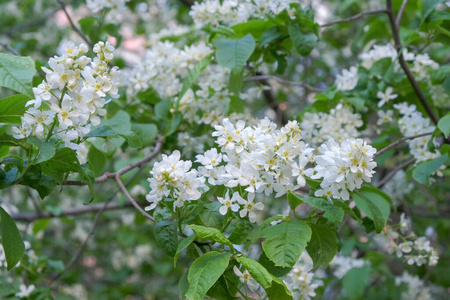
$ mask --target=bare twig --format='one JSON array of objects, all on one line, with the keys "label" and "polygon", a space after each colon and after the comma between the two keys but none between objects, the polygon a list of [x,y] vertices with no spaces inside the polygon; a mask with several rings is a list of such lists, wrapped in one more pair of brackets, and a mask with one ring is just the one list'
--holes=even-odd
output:
[{"label": "bare twig", "polygon": [[400,26],[401,20],[405,9],[407,4],[408,0],[403,0],[403,1],[399,10],[397,14],[396,22],[395,23],[397,28],[401,27]]},{"label": "bare twig", "polygon": [[19,56],[21,56],[19,52],[18,52],[13,48],[9,45],[5,43],[1,43],[0,41],[0,46],[2,46],[3,47],[14,55]]},{"label": "bare twig", "polygon": [[77,27],[72,20],[69,14],[66,9],[66,7],[63,1],[61,0],[57,0],[65,14],[72,28],[92,49],[92,45],[93,46],[91,42]]},{"label": "bare twig", "polygon": [[[157,136],[157,142],[155,148],[152,153],[149,154],[140,160],[125,167],[121,169],[114,173],[106,172],[101,176],[97,177],[94,182],[99,183],[105,182],[109,179],[115,179],[116,176],[121,176],[126,173],[137,167],[143,166],[153,159],[161,152],[162,146],[164,142],[164,138],[161,136]],[[87,183],[80,181],[67,181],[62,184],[65,185],[76,185],[78,186],[87,185]]]},{"label": "bare twig", "polygon": [[337,231],[338,233],[342,233],[341,232],[345,226],[349,221],[350,219],[350,215],[346,215],[343,221],[339,227]]},{"label": "bare twig", "polygon": [[386,11],[388,15],[391,28],[395,44],[395,48],[399,54],[399,62],[410,83],[419,99],[422,105],[429,116],[436,125],[439,120],[439,118],[432,108],[427,100],[409,67],[406,62],[403,56],[402,49],[402,44],[400,38],[398,25],[397,27],[395,17],[392,4],[392,0],[386,0]]},{"label": "bare twig", "polygon": [[399,171],[405,168],[414,163],[415,163],[416,159],[414,158],[398,166],[389,173],[382,179],[376,184],[377,189],[378,188],[380,188],[383,186]]},{"label": "bare twig", "polygon": [[[39,219],[56,218],[72,216],[76,216],[99,211],[102,210],[105,203],[97,203],[99,204],[94,204],[86,206],[78,207],[65,210],[59,215],[54,215],[46,211],[41,211],[41,213],[17,213],[10,216],[16,221],[21,221],[32,222]],[[105,211],[110,210],[114,210],[127,208],[131,208],[132,206],[127,204],[123,205],[115,204],[116,203],[111,203],[106,206]]]},{"label": "bare twig", "polygon": [[323,90],[312,86],[302,82],[295,82],[282,79],[275,76],[269,75],[261,75],[257,76],[254,76],[245,78],[244,81],[247,82],[253,81],[268,80],[275,80],[281,83],[286,85],[297,86],[301,86],[308,90],[318,93],[323,92]]},{"label": "bare twig", "polygon": [[332,22],[321,25],[319,26],[323,27],[326,27],[337,24],[341,23],[345,23],[354,21],[366,16],[371,15],[382,13],[387,13],[387,10],[385,9],[378,9],[380,10],[376,10],[364,12],[358,14],[346,19],[344,19],[333,21]]},{"label": "bare twig", "polygon": [[375,158],[380,155],[392,148],[396,147],[396,146],[405,141],[410,140],[421,137],[434,134],[432,133],[434,132],[426,132],[428,133],[417,134],[419,135],[410,136],[398,139],[398,140],[391,144],[387,146],[375,153],[373,157]]},{"label": "bare twig", "polygon": [[115,180],[119,186],[120,190],[123,192],[126,197],[135,208],[146,218],[154,222],[155,222],[155,219],[150,215],[143,210],[131,196],[128,192],[126,188],[123,184],[118,174],[115,178]]}]

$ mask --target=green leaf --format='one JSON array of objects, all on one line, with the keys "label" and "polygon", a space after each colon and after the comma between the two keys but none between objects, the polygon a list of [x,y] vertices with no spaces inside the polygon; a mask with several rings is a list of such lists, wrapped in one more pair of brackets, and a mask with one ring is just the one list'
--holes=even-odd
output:
[{"label": "green leaf", "polygon": [[25,251],[25,246],[22,239],[21,235],[14,221],[4,209],[0,207],[1,226],[2,238],[2,243],[5,256],[7,264],[7,271],[11,270],[21,259]]},{"label": "green leaf", "polygon": [[59,150],[55,153],[54,157],[46,161],[41,163],[42,171],[43,173],[52,177],[59,183],[61,184],[64,180],[65,175],[70,172],[78,172],[79,162],[75,151],[69,148],[64,148]]},{"label": "green leaf", "polygon": [[265,289],[270,288],[272,284],[273,278],[273,276],[259,263],[252,259],[242,256],[238,256],[240,257],[236,257],[236,261],[242,264],[249,272],[252,277]]},{"label": "green leaf", "polygon": [[194,235],[189,236],[181,241],[178,245],[176,252],[174,256],[174,267],[176,267],[176,263],[183,250],[187,248],[196,238],[197,237],[196,234],[192,234]]},{"label": "green leaf", "polygon": [[90,147],[88,155],[88,160],[92,167],[95,176],[99,176],[103,174],[103,171],[106,164],[106,158],[105,154],[101,151],[94,147]]},{"label": "green leaf", "polygon": [[262,248],[269,259],[275,263],[275,266],[287,267],[291,267],[296,263],[311,237],[311,230],[306,222],[298,220],[293,220],[291,221],[286,221],[276,225],[268,227],[261,232],[261,237],[266,239],[262,244]]},{"label": "green leaf", "polygon": [[31,99],[35,98],[32,89],[32,80],[35,73],[36,73],[34,61],[29,57],[23,57],[11,55],[10,54],[0,53],[0,86],[6,87],[14,90],[20,93],[25,95]]},{"label": "green leaf", "polygon": [[438,128],[443,132],[445,137],[448,138],[450,135],[450,113],[447,114],[447,115],[440,119],[437,125]]},{"label": "green leaf", "polygon": [[326,267],[334,257],[336,255],[337,251],[336,233],[331,229],[325,225],[321,224],[309,224],[312,233],[311,238],[306,248],[308,252],[314,263],[313,268],[317,268],[321,266]]},{"label": "green leaf", "polygon": [[206,227],[212,227],[220,230],[223,226],[224,220],[224,216],[220,214],[219,210],[221,206],[222,205],[218,202],[210,202],[201,207],[200,210],[199,215],[200,219]]},{"label": "green leaf", "polygon": [[446,154],[439,157],[435,159],[422,162],[417,165],[413,171],[412,176],[416,181],[420,183],[425,185],[429,185],[429,178],[432,174],[438,170],[440,166],[444,164],[447,160],[448,156],[447,152]]},{"label": "green leaf", "polygon": [[42,230],[45,230],[50,224],[51,219],[39,219],[34,222],[32,232],[33,230],[33,234],[35,234]]},{"label": "green leaf", "polygon": [[228,246],[232,249],[234,249],[232,244],[225,236],[221,231],[215,228],[206,227],[198,225],[191,225],[187,227],[192,229],[196,232],[197,236],[197,237],[209,240],[223,244]]},{"label": "green leaf", "polygon": [[199,258],[191,265],[188,276],[189,288],[185,296],[190,300],[202,300],[209,289],[210,289],[223,273],[227,267],[232,254],[228,252],[222,253],[216,251],[212,251],[203,255]]},{"label": "green leaf", "polygon": [[428,17],[439,3],[444,2],[444,0],[423,0],[422,5],[422,22]]},{"label": "green leaf", "polygon": [[356,204],[356,206],[374,222],[375,229],[377,233],[380,233],[386,225],[387,218],[389,217],[390,209],[388,201],[383,197],[377,193],[369,192],[361,192],[357,191],[351,194]]},{"label": "green leaf", "polygon": [[370,265],[366,265],[360,268],[353,268],[346,273],[342,280],[343,287],[346,292],[348,299],[363,299],[364,292],[366,288],[367,282],[369,278],[370,272]]},{"label": "green leaf", "polygon": [[45,141],[41,141],[41,140],[35,137],[31,136],[29,136],[27,140],[29,144],[31,144],[37,147],[39,151],[39,152],[36,158],[36,159],[31,163],[36,164],[46,161],[50,159],[55,156],[56,150],[56,146],[54,143]]},{"label": "green leaf", "polygon": [[111,126],[103,125],[98,125],[100,126],[93,127],[89,133],[85,135],[85,138],[96,137],[102,137],[115,136],[119,134],[110,127]]},{"label": "green leaf", "polygon": [[38,192],[42,200],[51,193],[56,187],[56,182],[54,178],[41,173],[41,165],[32,165],[28,170],[28,172],[24,175],[22,179],[23,183],[29,186],[34,189]]},{"label": "green leaf", "polygon": [[137,134],[131,131],[129,131],[129,132],[125,134],[121,134],[120,136],[127,140],[129,146],[133,148],[142,148],[142,143],[140,139]]},{"label": "green leaf", "polygon": [[311,33],[304,33],[300,27],[296,25],[289,25],[288,27],[288,31],[294,45],[294,46],[300,55],[305,56],[309,55],[316,45],[318,40],[318,38],[315,34]]},{"label": "green leaf", "polygon": [[283,35],[283,31],[278,27],[273,27],[263,33],[259,40],[259,46],[263,46],[279,38]]},{"label": "green leaf", "polygon": [[142,146],[145,147],[152,145],[157,135],[157,126],[154,124],[150,124],[132,123],[132,125],[131,130],[136,133],[142,143]]},{"label": "green leaf", "polygon": [[0,99],[0,123],[21,123],[21,118],[27,110],[25,104],[29,101],[29,97],[25,95],[12,95],[12,96]]},{"label": "green leaf", "polygon": [[282,277],[289,273],[292,269],[292,267],[277,267],[266,255],[263,250],[258,260],[259,263],[265,268],[266,268],[269,273],[273,275],[278,277]]},{"label": "green leaf", "polygon": [[248,240],[253,241],[258,238],[259,238],[259,235],[258,226],[254,224],[247,220],[239,218],[236,223],[235,227],[228,238],[233,244],[240,245],[244,243]]},{"label": "green leaf", "polygon": [[178,289],[182,300],[186,298],[186,294],[189,288],[188,273],[188,271],[186,271],[181,277],[178,285]]},{"label": "green leaf", "polygon": [[344,212],[341,208],[336,206],[328,201],[320,198],[310,197],[304,197],[298,194],[289,191],[288,196],[288,201],[291,206],[293,210],[301,203],[305,202],[314,207],[321,210],[325,210],[324,216],[328,219],[333,222],[342,222],[344,216]]},{"label": "green leaf", "polygon": [[190,87],[191,87],[195,80],[198,76],[211,62],[212,55],[209,55],[196,64],[192,70],[191,69],[188,75],[185,79],[183,83],[182,89],[178,95],[178,99],[176,103],[176,107],[178,108],[179,106],[179,102],[184,95]]},{"label": "green leaf", "polygon": [[247,34],[247,35],[240,39],[218,39],[213,42],[216,48],[216,58],[218,63],[222,66],[229,69],[239,72],[244,69],[246,63],[255,49],[255,40],[251,34]]},{"label": "green leaf", "polygon": [[272,283],[271,287],[266,289],[267,294],[269,297],[269,299],[280,300],[292,300],[294,299],[290,291],[284,283],[283,281],[272,275],[273,280]]},{"label": "green leaf", "polygon": [[155,237],[158,243],[162,248],[165,253],[173,257],[176,254],[178,245],[178,239],[176,222],[167,221],[163,221],[156,224],[155,229]]}]

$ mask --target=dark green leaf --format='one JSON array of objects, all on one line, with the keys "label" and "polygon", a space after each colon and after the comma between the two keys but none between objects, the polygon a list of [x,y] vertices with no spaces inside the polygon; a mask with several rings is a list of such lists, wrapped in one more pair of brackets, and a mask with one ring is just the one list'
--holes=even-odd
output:
[{"label": "dark green leaf", "polygon": [[158,243],[161,246],[165,253],[171,256],[175,256],[176,252],[177,252],[178,242],[177,227],[175,222],[167,221],[163,221],[156,224],[155,229],[155,236]]},{"label": "dark green leaf", "polygon": [[311,33],[304,33],[300,27],[296,25],[289,25],[288,27],[288,31],[294,45],[294,46],[300,55],[305,56],[309,55],[316,45],[318,40],[318,38],[315,34]]},{"label": "dark green leaf", "polygon": [[224,235],[221,231],[215,228],[206,227],[198,225],[191,225],[187,227],[192,229],[196,232],[197,236],[197,237],[209,240],[220,243],[224,245],[228,245],[231,249],[233,249],[233,245],[231,243]]},{"label": "dark green leaf", "polygon": [[236,256],[236,261],[242,264],[249,272],[252,277],[265,289],[269,288],[272,284],[273,278],[271,274],[259,263],[252,259],[242,256],[238,256],[237,258]]},{"label": "dark green leaf", "polygon": [[360,268],[353,268],[346,273],[342,280],[343,287],[346,292],[348,299],[362,299],[366,288],[367,282],[369,278],[370,272],[370,266],[366,265]]},{"label": "dark green leaf", "polygon": [[438,128],[443,132],[445,137],[448,138],[450,135],[450,113],[440,119],[437,125]]},{"label": "dark green leaf", "polygon": [[249,59],[255,48],[255,40],[251,34],[247,34],[247,35],[240,39],[218,39],[213,42],[216,48],[216,58],[219,64],[224,67],[239,72],[243,69],[248,59]]},{"label": "dark green leaf", "polygon": [[440,166],[444,164],[447,160],[448,156],[447,152],[446,154],[439,157],[435,159],[422,162],[417,165],[414,170],[412,174],[413,178],[418,182],[425,185],[429,185],[429,178],[432,174],[438,170]]},{"label": "dark green leaf", "polygon": [[196,234],[192,234],[194,235],[189,236],[181,241],[178,245],[176,252],[174,256],[174,267],[176,267],[176,263],[179,257],[183,250],[187,248],[196,238],[197,237]]},{"label": "dark green leaf", "polygon": [[357,208],[369,217],[374,223],[375,229],[377,233],[381,232],[385,226],[390,210],[389,203],[383,197],[378,194],[371,192],[361,192],[357,191],[351,195],[355,201]]},{"label": "dark green leaf", "polygon": [[2,236],[2,243],[5,256],[7,264],[7,271],[11,270],[21,259],[25,251],[25,246],[22,240],[21,235],[14,221],[4,209],[0,207],[1,226]]},{"label": "dark green leaf", "polygon": [[12,96],[0,99],[0,123],[21,123],[21,118],[27,110],[25,104],[29,101],[29,97],[25,95],[12,95]]},{"label": "dark green leaf", "polygon": [[328,201],[320,198],[310,197],[304,197],[300,195],[295,193],[289,192],[288,195],[288,200],[293,210],[300,204],[303,202],[305,202],[314,207],[321,210],[325,210],[324,216],[328,219],[333,222],[342,222],[344,216],[344,212],[341,208],[334,205]]},{"label": "dark green leaf", "polygon": [[325,225],[321,224],[309,224],[312,233],[311,238],[306,248],[309,254],[313,261],[314,265],[313,267],[316,268],[322,266],[326,267],[334,257],[336,255],[337,251],[336,233]]},{"label": "dark green leaf", "polygon": [[269,299],[280,300],[292,300],[294,299],[290,291],[286,286],[283,281],[272,275],[273,280],[272,283],[271,287],[266,289],[267,294],[269,297]]},{"label": "dark green leaf", "polygon": [[54,143],[46,141],[42,141],[35,137],[31,136],[29,136],[27,140],[29,144],[31,144],[37,147],[39,151],[39,152],[35,160],[33,160],[32,164],[37,164],[46,161],[50,159],[55,156],[56,150],[56,146]]}]

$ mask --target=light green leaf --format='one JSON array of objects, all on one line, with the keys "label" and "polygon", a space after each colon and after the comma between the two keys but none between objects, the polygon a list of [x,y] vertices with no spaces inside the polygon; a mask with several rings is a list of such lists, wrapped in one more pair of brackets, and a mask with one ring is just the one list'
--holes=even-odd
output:
[{"label": "light green leaf", "polygon": [[103,125],[98,125],[100,126],[93,127],[89,133],[85,135],[85,138],[94,137],[105,137],[118,135],[119,134],[110,127],[111,126]]},{"label": "light green leaf", "polygon": [[175,222],[169,221],[163,221],[156,224],[155,229],[155,237],[158,243],[162,248],[165,253],[171,256],[175,256],[176,252],[177,252],[178,242],[177,227]]},{"label": "light green leaf", "polygon": [[197,237],[209,240],[220,243],[226,245],[227,245],[232,249],[233,249],[233,245],[232,244],[225,236],[221,231],[215,228],[206,227],[198,225],[191,225],[187,227],[192,229],[196,232],[197,236]]},{"label": "light green leaf", "polygon": [[422,162],[417,165],[414,170],[412,174],[412,177],[418,182],[425,185],[429,185],[429,178],[432,174],[438,170],[440,166],[446,162],[448,157],[448,156],[447,152],[446,154],[439,157],[435,159]]},{"label": "light green leaf", "polygon": [[321,224],[309,224],[312,232],[311,239],[308,244],[306,248],[308,252],[314,263],[313,268],[317,268],[321,266],[327,266],[337,253],[337,247],[336,236],[335,232],[325,225]]},{"label": "light green leaf", "polygon": [[21,117],[23,116],[27,109],[24,105],[29,101],[29,97],[25,95],[12,95],[12,96],[0,99],[0,123],[21,123]]},{"label": "light green leaf", "polygon": [[225,271],[229,263],[232,254],[228,252],[222,253],[216,251],[212,251],[203,255],[199,258],[191,265],[188,276],[189,288],[185,296],[190,300],[202,300],[208,291]]},{"label": "light green leaf", "polygon": [[45,161],[41,163],[42,171],[43,173],[52,177],[59,183],[61,184],[64,180],[65,175],[70,172],[78,172],[79,167],[80,165],[76,154],[74,150],[68,148],[64,148],[57,151],[54,156],[49,160]]},{"label": "light green leaf", "polygon": [[316,45],[318,40],[318,38],[315,34],[311,33],[304,33],[299,26],[295,25],[289,25],[288,27],[288,31],[294,46],[300,55],[305,56],[309,55]]},{"label": "light green leaf", "polygon": [[353,268],[346,273],[342,280],[343,287],[346,292],[348,299],[363,299],[364,292],[366,288],[367,282],[369,278],[370,272],[370,265],[366,265],[360,268]]},{"label": "light green leaf", "polygon": [[154,124],[150,124],[132,123],[132,125],[131,130],[137,134],[139,138],[142,143],[143,148],[144,147],[152,145],[157,135],[157,126]]},{"label": "light green leaf", "polygon": [[21,259],[25,251],[25,246],[22,239],[21,235],[14,221],[4,209],[0,206],[1,227],[2,237],[1,235],[3,248],[7,264],[7,271],[11,270]]},{"label": "light green leaf", "polygon": [[386,224],[387,219],[389,216],[390,211],[390,207],[388,202],[385,198],[378,194],[373,192],[361,192],[357,191],[351,194],[357,206],[364,214],[366,214],[368,218],[372,220],[374,224],[376,232],[379,233],[382,231]]},{"label": "light green leaf", "polygon": [[450,135],[450,113],[447,114],[447,115],[440,119],[437,125],[438,128],[443,132],[445,137],[448,138]]},{"label": "light green leaf", "polygon": [[35,98],[32,89],[32,80],[35,73],[36,73],[34,61],[29,57],[24,57],[16,56],[4,53],[0,53],[0,86],[6,87],[14,90],[20,93],[25,95],[31,99]]},{"label": "light green leaf", "polygon": [[252,277],[265,289],[267,289],[271,287],[273,279],[273,277],[261,264],[254,260],[243,256],[238,256],[240,257],[236,257],[236,261],[242,264],[249,272]]},{"label": "light green leaf", "polygon": [[312,197],[304,197],[298,194],[289,191],[288,196],[288,201],[290,205],[293,210],[301,203],[305,202],[314,207],[321,210],[325,210],[324,216],[328,219],[333,222],[342,222],[344,216],[344,212],[341,208],[336,206],[328,201],[324,199]]},{"label": "light green leaf", "polygon": [[179,257],[183,250],[187,248],[196,238],[197,237],[196,234],[194,234],[192,235],[187,237],[181,241],[178,245],[174,258],[174,267],[176,267],[176,263]]},{"label": "light green leaf", "polygon": [[39,149],[39,152],[36,158],[36,159],[31,163],[36,164],[46,161],[50,159],[55,156],[56,150],[56,146],[53,142],[42,141],[35,137],[31,136],[29,136],[27,140],[29,144],[31,144],[35,146]]},{"label": "light green leaf", "polygon": [[269,297],[269,299],[280,300],[293,300],[293,297],[290,291],[284,283],[283,281],[272,275],[273,280],[272,283],[271,287],[266,289],[267,294]]},{"label": "light green leaf", "polygon": [[276,225],[268,227],[261,232],[261,237],[266,239],[262,244],[263,249],[268,258],[275,263],[275,266],[287,267],[291,267],[296,263],[311,237],[311,230],[306,222],[298,220],[293,220],[291,221],[286,221]]},{"label": "light green leaf", "polygon": [[255,40],[251,34],[247,34],[247,35],[240,39],[218,39],[213,42],[216,48],[216,58],[219,64],[224,67],[235,71],[236,72],[240,72],[244,67],[248,59],[249,59],[255,48]]}]

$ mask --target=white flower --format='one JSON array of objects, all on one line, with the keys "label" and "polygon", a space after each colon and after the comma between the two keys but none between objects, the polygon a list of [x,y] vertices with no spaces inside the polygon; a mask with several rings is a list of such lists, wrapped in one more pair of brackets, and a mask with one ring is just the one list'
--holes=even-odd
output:
[{"label": "white flower", "polygon": [[392,94],[393,90],[393,88],[392,87],[388,87],[384,93],[380,91],[377,93],[377,97],[381,100],[378,103],[378,107],[381,107],[386,103],[393,99],[397,98],[398,95],[396,94]]},{"label": "white flower", "polygon": [[410,253],[412,250],[412,246],[411,248],[412,243],[410,242],[404,242],[400,244],[399,245],[399,249],[404,253]]},{"label": "white flower", "polygon": [[252,290],[256,290],[256,288],[258,285],[258,284],[253,278],[248,271],[248,270],[243,271],[245,272],[241,272],[237,266],[233,266],[233,270],[236,276],[239,277],[240,282],[241,282],[248,285],[247,286]]},{"label": "white flower", "polygon": [[15,296],[20,298],[29,297],[33,291],[34,291],[35,287],[34,285],[30,285],[27,287],[26,285],[22,284],[21,284],[19,288],[20,288],[20,292],[16,293]]},{"label": "white flower", "polygon": [[353,90],[356,87],[359,77],[357,73],[357,67],[353,66],[348,70],[344,69],[343,69],[341,74],[336,75],[336,81],[337,89],[343,91]]},{"label": "white flower", "polygon": [[224,215],[228,212],[228,208],[235,212],[239,211],[239,205],[234,203],[237,201],[242,200],[240,201],[245,201],[239,194],[238,192],[234,192],[232,197],[231,200],[228,191],[223,199],[222,197],[217,197],[218,201],[222,204],[222,206],[219,210],[220,214]]},{"label": "white flower", "polygon": [[259,202],[255,203],[253,201],[255,197],[255,193],[249,193],[247,197],[248,198],[247,202],[246,200],[242,198],[238,199],[237,200],[239,204],[243,205],[243,207],[240,211],[240,217],[243,218],[248,215],[250,222],[255,223],[256,221],[256,214],[253,210],[261,210],[265,209],[263,203]]}]

